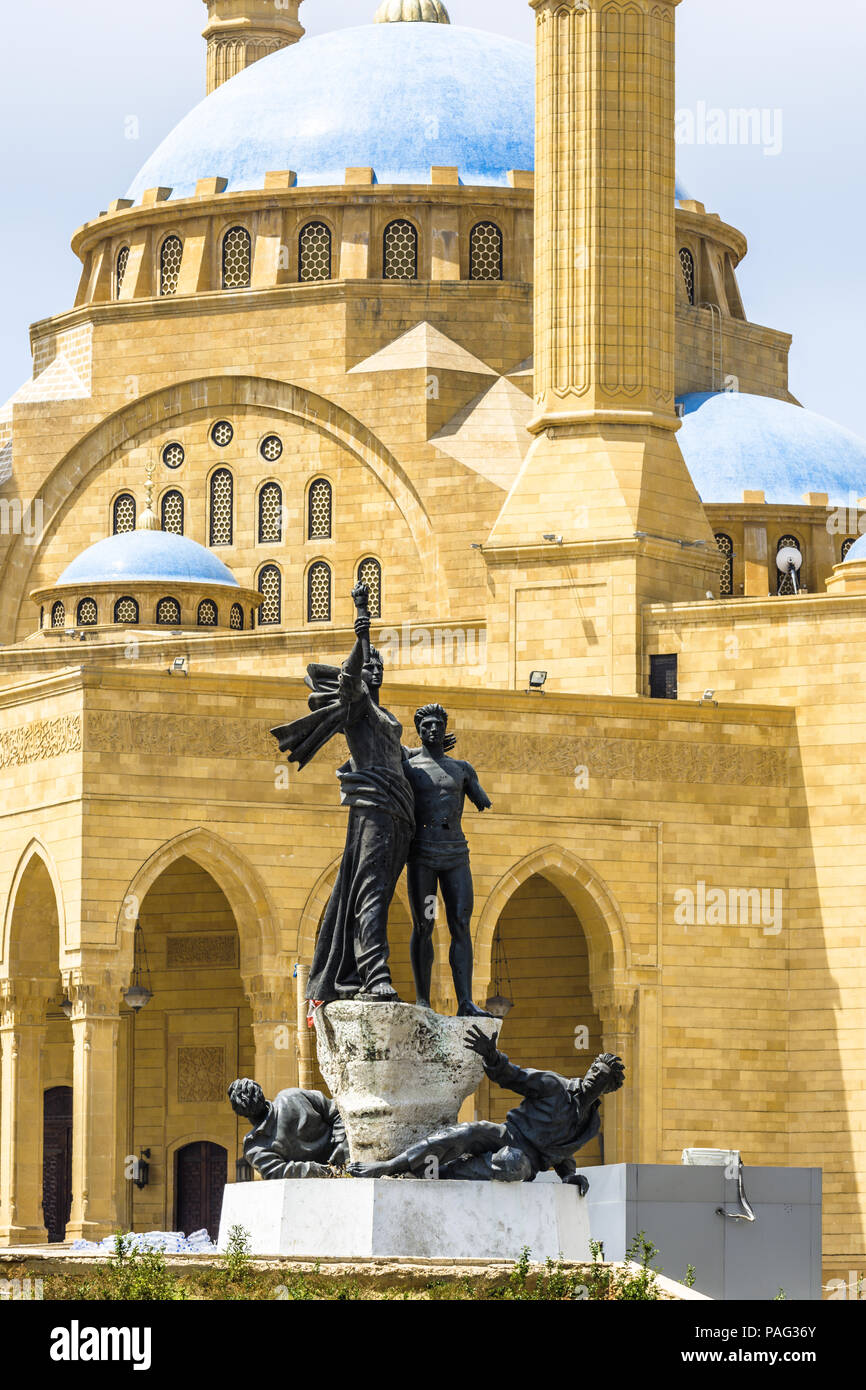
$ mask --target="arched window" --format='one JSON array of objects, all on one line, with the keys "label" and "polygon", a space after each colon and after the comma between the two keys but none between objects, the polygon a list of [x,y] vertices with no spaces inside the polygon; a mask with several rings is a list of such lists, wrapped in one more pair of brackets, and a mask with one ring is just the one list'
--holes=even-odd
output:
[{"label": "arched window", "polygon": [[682,248],[679,253],[680,263],[689,303],[694,305],[696,296],[696,281],[694,256],[688,248]]},{"label": "arched window", "polygon": [[224,235],[222,246],[222,284],[224,289],[248,288],[251,284],[252,246],[250,234],[244,227],[235,226]]},{"label": "arched window", "polygon": [[329,622],[331,618],[331,569],[324,561],[317,561],[309,568],[307,583],[307,617],[309,622]]},{"label": "arched window", "polygon": [[173,235],[166,238],[162,245],[160,253],[160,295],[164,297],[176,295],[182,261],[183,249],[182,243],[179,237]]},{"label": "arched window", "polygon": [[849,537],[842,543],[841,552],[841,560],[844,561],[857,539],[856,537]]},{"label": "arched window", "polygon": [[241,604],[236,603],[231,606],[230,615],[229,626],[232,631],[244,631],[244,612]]},{"label": "arched window", "polygon": [[503,279],[503,237],[500,228],[492,222],[481,222],[472,229],[470,240],[470,279],[478,281],[498,281]]},{"label": "arched window", "polygon": [[115,498],[112,509],[112,534],[116,535],[134,531],[136,524],[136,504],[135,499],[130,493],[122,493]]},{"label": "arched window", "polygon": [[368,589],[368,609],[370,617],[374,619],[381,619],[381,567],[378,561],[372,557],[368,557],[359,563],[357,576],[358,582],[366,585]]},{"label": "arched window", "polygon": [[322,222],[311,222],[302,229],[299,236],[299,281],[304,282],[331,280],[332,271],[332,241],[330,229]]},{"label": "arched window", "polygon": [[386,227],[384,234],[384,252],[383,256],[384,278],[391,279],[412,280],[418,278],[418,234],[414,225],[406,220],[395,220]]},{"label": "arched window", "polygon": [[308,497],[308,539],[330,539],[332,532],[332,488],[328,479],[318,478],[310,486]]},{"label": "arched window", "polygon": [[63,602],[58,600],[53,604],[51,612],[51,625],[52,629],[64,629],[66,620],[65,617],[65,606]]},{"label": "arched window", "polygon": [[201,627],[216,627],[218,624],[218,610],[216,605],[211,599],[203,599],[198,606],[197,615],[197,624]]},{"label": "arched window", "polygon": [[209,545],[214,546],[227,546],[233,544],[233,477],[229,469],[219,468],[211,475],[210,486]]},{"label": "arched window", "polygon": [[274,564],[269,564],[262,567],[258,576],[257,586],[258,590],[265,598],[259,610],[258,622],[259,626],[268,625],[278,625],[281,621],[281,597],[282,579],[280,569]]},{"label": "arched window", "polygon": [[128,266],[130,251],[129,246],[122,246],[117,255],[115,267],[115,298],[119,299]]},{"label": "arched window", "polygon": [[273,543],[282,541],[282,490],[276,482],[267,482],[261,487],[259,495],[258,524],[258,543]]},{"label": "arched window", "polygon": [[97,605],[94,599],[88,597],[80,600],[77,607],[76,621],[76,625],[80,627],[95,626],[98,621],[98,614]]},{"label": "arched window", "polygon": [[158,603],[156,609],[156,621],[158,625],[179,626],[181,621],[181,611],[179,602],[173,597],[164,597]]},{"label": "arched window", "polygon": [[182,536],[184,532],[184,514],[185,508],[183,495],[180,491],[173,489],[164,493],[161,500],[161,527],[164,532]]},{"label": "arched window", "polygon": [[117,600],[114,606],[113,620],[115,624],[134,625],[139,624],[139,606],[136,600],[131,597],[125,596]]},{"label": "arched window", "polygon": [[[779,572],[777,594],[781,596],[789,596],[795,594],[796,590],[792,579],[790,575]],[[802,548],[798,539],[790,534],[780,538],[777,545],[777,555],[782,549],[791,548],[802,554]],[[802,579],[802,571],[800,573]]]},{"label": "arched window", "polygon": [[720,597],[733,596],[733,556],[734,552],[732,538],[724,533],[716,533],[715,538],[718,549],[725,558],[725,564],[720,581]]}]

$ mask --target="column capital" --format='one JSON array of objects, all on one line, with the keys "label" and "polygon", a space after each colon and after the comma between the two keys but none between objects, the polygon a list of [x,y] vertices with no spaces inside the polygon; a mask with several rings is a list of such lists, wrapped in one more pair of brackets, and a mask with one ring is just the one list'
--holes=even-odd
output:
[{"label": "column capital", "polygon": [[0,1028],[9,1029],[24,1025],[39,1026],[44,1022],[48,1004],[58,993],[57,981],[50,980],[26,978],[0,979]]},{"label": "column capital", "polygon": [[62,971],[64,988],[72,1006],[72,1021],[88,1018],[118,1018],[120,1013],[121,992],[126,982],[119,971],[102,968],[98,970],[77,966]]}]

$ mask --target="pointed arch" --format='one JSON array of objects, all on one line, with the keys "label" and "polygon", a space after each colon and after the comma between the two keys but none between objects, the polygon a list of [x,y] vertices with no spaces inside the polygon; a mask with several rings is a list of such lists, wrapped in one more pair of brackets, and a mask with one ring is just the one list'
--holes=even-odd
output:
[{"label": "pointed arch", "polygon": [[[300,915],[294,955],[296,959],[308,963],[312,960],[317,934],[323,911],[329,899],[342,860],[343,850],[322,870],[310,891]],[[394,895],[394,901],[399,901],[405,909],[411,920],[411,913],[405,879],[402,875]]]},{"label": "pointed arch", "polygon": [[243,853],[221,837],[201,826],[182,833],[164,844],[149,857],[133,877],[120,903],[116,920],[115,939],[125,963],[131,967],[137,909],[161,874],[180,858],[188,858],[212,877],[225,896],[235,918],[240,942],[240,971],[246,988],[252,975],[270,967],[276,969],[280,953],[279,919],[269,892],[260,875]]},{"label": "pointed arch", "polygon": [[12,923],[21,887],[27,873],[34,861],[39,861],[47,873],[53,890],[57,925],[57,939],[56,944],[58,967],[60,957],[65,945],[66,922],[64,900],[61,879],[53,856],[39,837],[32,837],[19,859],[12,876],[7,896],[0,940],[0,978],[10,978],[12,939]]},{"label": "pointed arch", "polygon": [[560,845],[554,843],[531,852],[504,874],[488,897],[479,916],[474,936],[475,959],[479,967],[479,975],[489,974],[494,935],[502,912],[517,889],[534,875],[541,875],[553,883],[574,910],[586,937],[589,955],[590,987],[594,998],[603,987],[623,981],[631,963],[631,950],[624,915],[607,885],[586,863]]}]

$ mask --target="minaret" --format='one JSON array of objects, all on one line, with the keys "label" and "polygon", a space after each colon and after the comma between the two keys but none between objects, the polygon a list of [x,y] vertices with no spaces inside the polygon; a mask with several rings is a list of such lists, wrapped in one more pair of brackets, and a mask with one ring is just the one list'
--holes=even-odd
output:
[{"label": "minaret", "polygon": [[[719,584],[714,538],[678,446],[674,388],[675,269],[675,10],[680,0],[528,0],[536,14],[537,82],[535,284],[535,413],[530,428],[537,437],[484,548],[489,565],[512,556],[522,575],[554,536],[565,582],[607,587],[611,644],[610,691],[623,694],[644,691],[638,651],[641,602],[702,598]],[[557,557],[549,543],[542,571],[552,579]]]},{"label": "minaret", "polygon": [[297,42],[305,32],[298,20],[299,0],[203,0],[208,8],[208,23],[204,33],[207,43],[207,90],[209,94],[239,72],[269,54]]}]

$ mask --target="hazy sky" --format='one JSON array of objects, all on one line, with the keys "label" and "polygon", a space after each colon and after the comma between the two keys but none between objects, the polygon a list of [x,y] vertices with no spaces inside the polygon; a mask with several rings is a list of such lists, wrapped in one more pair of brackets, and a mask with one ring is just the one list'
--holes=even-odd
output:
[{"label": "hazy sky", "polygon": [[[710,138],[715,134],[713,109],[759,108],[767,113],[763,144],[780,152],[766,155],[761,144],[680,144],[679,172],[691,195],[747,233],[751,249],[739,273],[748,316],[754,321],[794,333],[790,387],[803,403],[866,435],[866,407],[860,366],[866,293],[863,223],[866,212],[866,0],[837,0],[831,5],[805,0],[683,0],[679,12],[678,104]],[[28,323],[71,306],[80,268],[68,247],[73,230],[123,193],[145,159],[173,126],[204,95],[205,47],[200,35],[207,14],[202,0],[150,0],[136,4],[105,0],[30,0],[4,6],[4,78],[0,95],[0,184],[3,201],[0,238],[5,279],[0,335],[0,403],[30,376]],[[447,0],[453,21],[533,40],[532,14],[524,0]],[[300,14],[309,34],[370,20],[379,0],[304,0]],[[139,139],[128,140],[129,116],[138,118]]]}]

